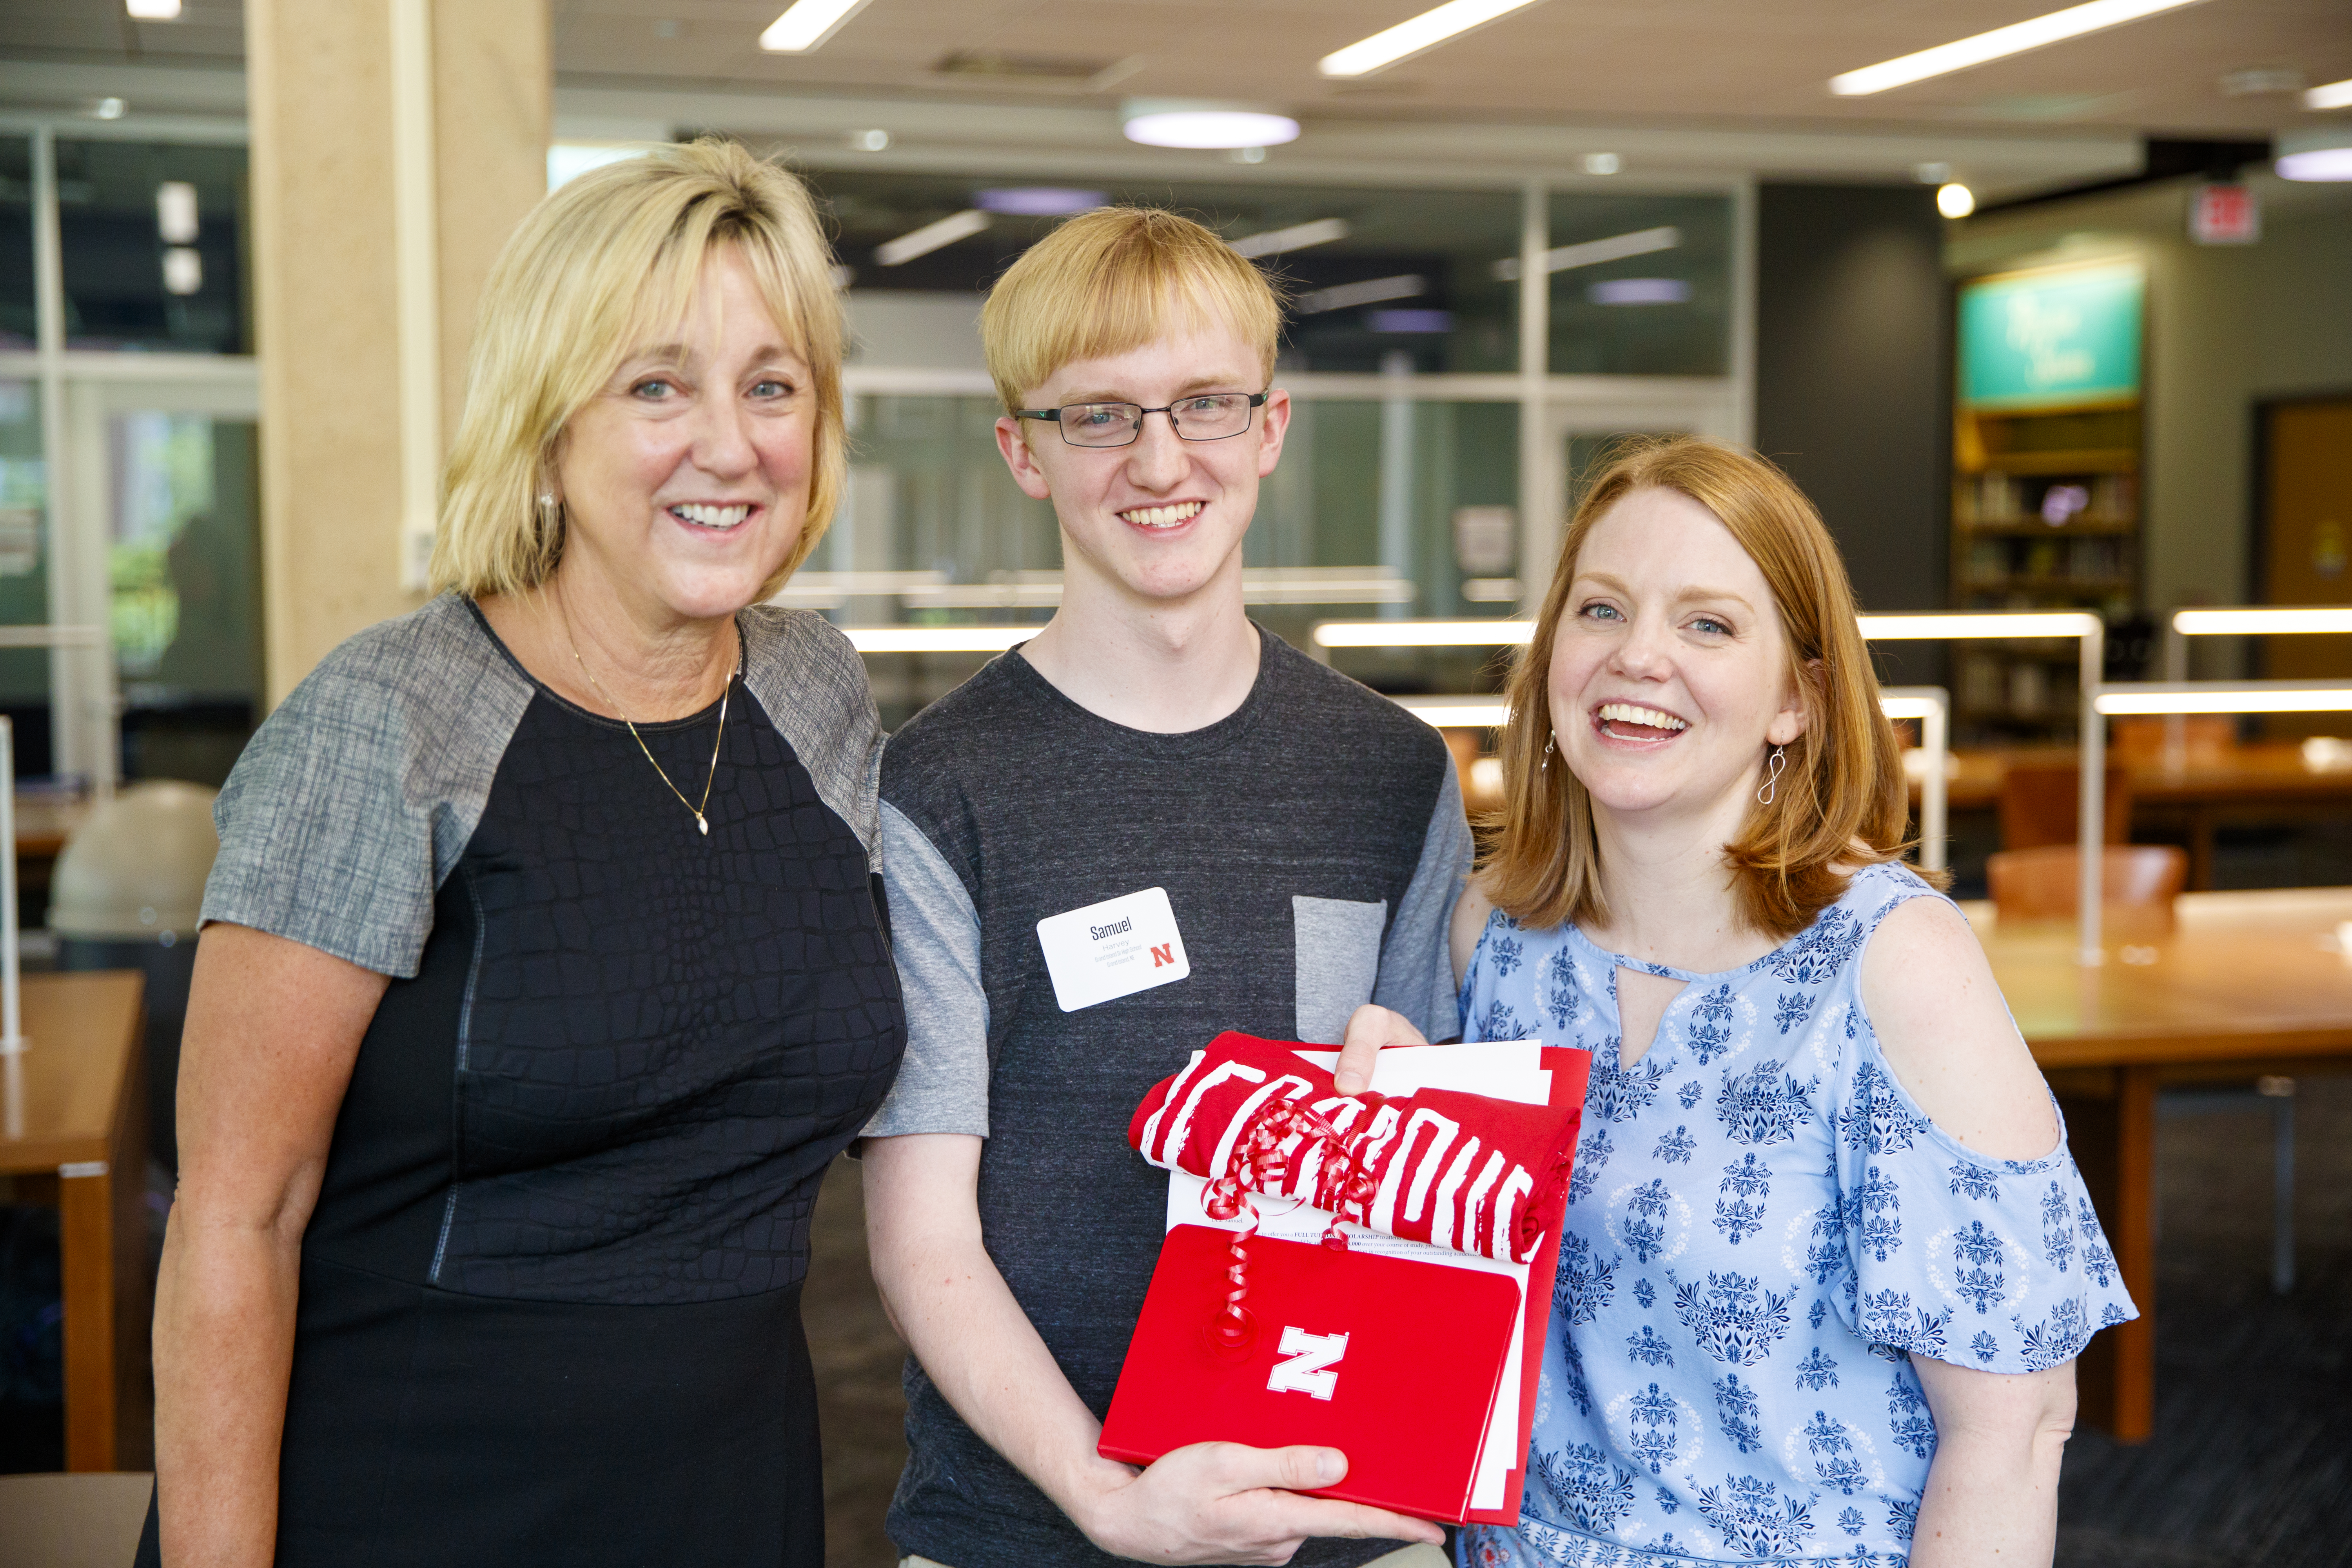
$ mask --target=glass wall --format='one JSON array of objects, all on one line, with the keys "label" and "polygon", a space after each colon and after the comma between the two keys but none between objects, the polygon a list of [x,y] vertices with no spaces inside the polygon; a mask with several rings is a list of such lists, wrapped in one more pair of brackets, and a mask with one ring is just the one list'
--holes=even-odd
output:
[{"label": "glass wall", "polygon": [[33,235],[33,189],[30,141],[22,137],[0,137],[0,351],[32,349],[36,336],[36,305]]},{"label": "glass wall", "polygon": [[173,777],[218,784],[253,730],[261,671],[256,426],[252,422],[169,411],[114,415],[107,428],[112,507],[108,558],[110,622],[123,704],[123,772],[129,777]]},{"label": "glass wall", "polygon": [[1549,199],[1549,369],[1556,374],[1720,376],[1728,371],[1732,307],[1733,217],[1730,197],[1712,195],[1594,195],[1555,194]]},{"label": "glass wall", "polygon": [[110,141],[59,141],[56,154],[68,348],[244,354],[252,353],[244,280],[246,149]]},{"label": "glass wall", "polygon": [[[37,382],[0,378],[0,625],[39,624],[49,620],[47,564],[43,525],[48,501]],[[0,649],[0,708],[14,723],[17,772],[29,777],[53,773],[50,718],[50,654],[39,649]]]},{"label": "glass wall", "polygon": [[1362,373],[1397,366],[1423,373],[1510,372],[1517,363],[1517,289],[1496,268],[1518,250],[1521,203],[1517,192],[1404,191],[1360,187],[1115,181],[1032,183],[972,176],[821,170],[809,174],[836,225],[836,246],[853,291],[979,297],[1013,259],[1070,214],[1108,202],[1165,207],[1215,228],[1276,278],[1290,298],[1286,370]]}]

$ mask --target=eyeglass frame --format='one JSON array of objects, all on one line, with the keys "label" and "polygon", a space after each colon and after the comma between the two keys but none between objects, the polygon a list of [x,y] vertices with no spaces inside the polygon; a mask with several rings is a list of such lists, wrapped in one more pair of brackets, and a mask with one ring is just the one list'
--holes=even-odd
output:
[{"label": "eyeglass frame", "polygon": [[[1175,404],[1150,408],[1120,400],[1098,399],[1078,401],[1052,409],[1037,410],[1015,409],[1014,419],[1034,419],[1055,423],[1065,444],[1079,450],[1115,450],[1139,442],[1145,419],[1153,412],[1169,416],[1171,432],[1181,440],[1198,443],[1234,438],[1249,431],[1253,422],[1246,418],[1242,428],[1218,436],[1187,437],[1172,416]],[[1089,445],[1070,440],[1061,417],[1067,408],[1106,405],[1136,407],[1139,412],[1127,441]],[[1205,396],[1243,395],[1246,398],[1246,413],[1263,407],[1270,398],[1271,388],[1252,395],[1193,393],[1180,402]]]}]

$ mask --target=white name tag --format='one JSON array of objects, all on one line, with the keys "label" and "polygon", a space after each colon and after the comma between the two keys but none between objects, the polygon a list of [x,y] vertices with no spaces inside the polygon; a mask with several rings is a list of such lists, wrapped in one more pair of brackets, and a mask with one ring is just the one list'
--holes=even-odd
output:
[{"label": "white name tag", "polygon": [[1188,977],[1189,961],[1165,890],[1156,887],[1041,920],[1036,930],[1061,1010],[1072,1012]]}]

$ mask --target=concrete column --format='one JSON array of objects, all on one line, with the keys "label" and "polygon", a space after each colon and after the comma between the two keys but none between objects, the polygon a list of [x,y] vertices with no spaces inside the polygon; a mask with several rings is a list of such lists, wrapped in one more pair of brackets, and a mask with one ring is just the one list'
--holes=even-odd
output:
[{"label": "concrete column", "polygon": [[[481,284],[508,234],[543,191],[552,87],[547,0],[246,0],[257,342],[262,388],[262,520],[267,698],[273,706],[337,643],[372,623],[416,606],[422,595],[402,586],[404,409],[437,408],[437,433],[427,428],[436,468],[460,409],[465,357]],[[429,114],[429,247],[409,253],[436,262],[424,288],[403,288],[394,75],[404,10],[407,39],[427,44]],[[429,300],[438,327],[413,342],[407,366],[429,370],[425,398],[403,397],[402,300]]]}]

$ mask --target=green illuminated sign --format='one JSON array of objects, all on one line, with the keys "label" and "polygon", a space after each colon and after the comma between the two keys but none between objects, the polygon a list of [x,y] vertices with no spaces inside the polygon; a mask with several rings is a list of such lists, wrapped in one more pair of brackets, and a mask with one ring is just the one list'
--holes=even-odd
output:
[{"label": "green illuminated sign", "polygon": [[2138,263],[2126,262],[2001,276],[1962,286],[1959,300],[1960,400],[1979,409],[2114,401],[2138,395],[2145,275]]}]

